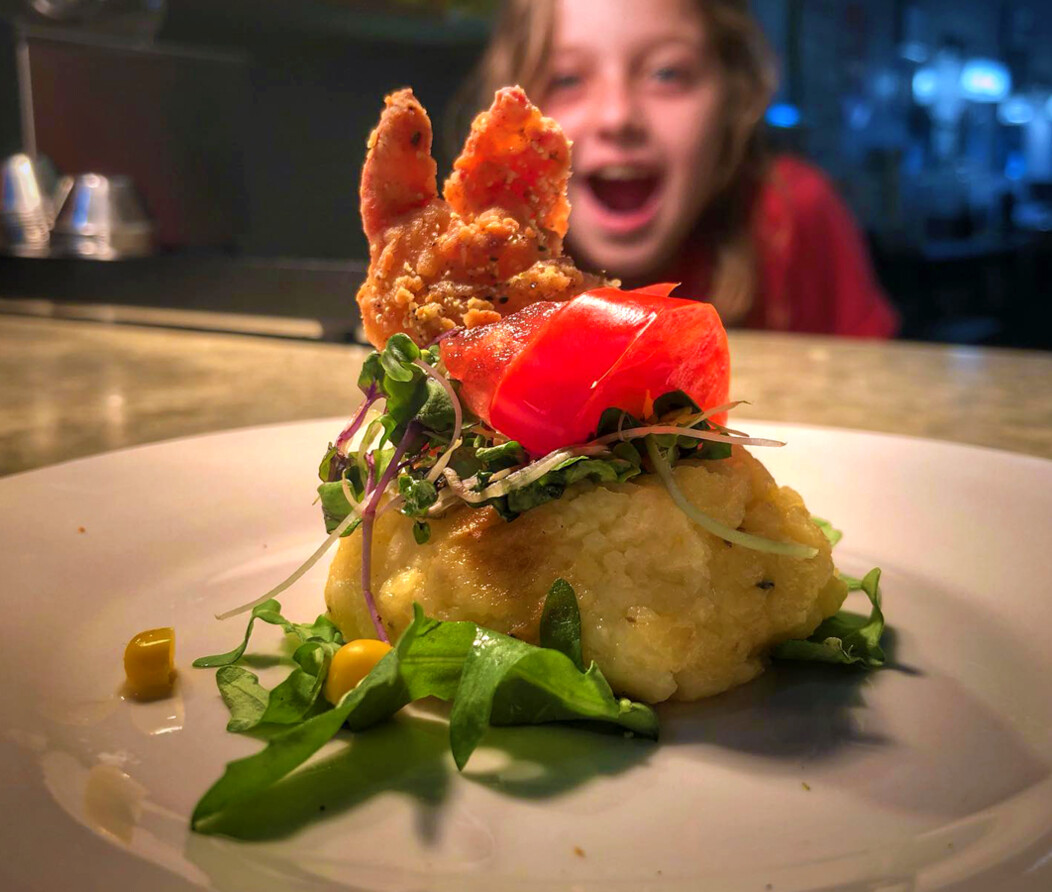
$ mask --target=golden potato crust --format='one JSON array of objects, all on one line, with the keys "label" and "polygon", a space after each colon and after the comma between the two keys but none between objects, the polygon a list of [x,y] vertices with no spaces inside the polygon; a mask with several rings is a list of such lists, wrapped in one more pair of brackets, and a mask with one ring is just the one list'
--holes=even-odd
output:
[{"label": "golden potato crust", "polygon": [[[616,692],[647,702],[701,699],[750,680],[763,671],[766,654],[778,641],[806,637],[842,604],[847,588],[836,575],[827,539],[812,521],[800,496],[787,487],[779,488],[762,464],[737,446],[725,461],[683,463],[675,469],[676,479],[688,498],[702,511],[728,525],[774,539],[802,542],[820,549],[816,557],[806,560],[766,554],[729,544],[698,527],[674,506],[659,479],[651,474],[614,487],[583,484],[508,523],[490,509],[458,508],[431,523],[431,540],[421,547],[413,540],[411,520],[391,511],[380,520],[375,529],[372,579],[379,610],[394,637],[409,624],[414,600],[431,616],[444,620],[467,620],[536,643],[544,597],[555,578],[566,577],[576,591],[581,610],[584,659],[596,661]],[[330,570],[324,598],[332,617],[347,637],[373,637],[360,591],[361,536],[343,539]]]}]

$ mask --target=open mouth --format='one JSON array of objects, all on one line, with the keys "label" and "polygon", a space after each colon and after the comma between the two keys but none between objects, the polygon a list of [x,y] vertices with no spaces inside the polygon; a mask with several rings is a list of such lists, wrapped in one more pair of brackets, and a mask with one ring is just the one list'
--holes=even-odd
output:
[{"label": "open mouth", "polygon": [[637,211],[644,207],[656,193],[661,180],[657,174],[630,167],[606,167],[588,176],[586,181],[598,201],[607,209],[614,212],[627,213]]},{"label": "open mouth", "polygon": [[585,177],[585,181],[596,206],[609,223],[619,228],[626,225],[639,226],[646,222],[654,210],[661,183],[661,176],[652,170],[631,166],[608,166],[597,170]]}]

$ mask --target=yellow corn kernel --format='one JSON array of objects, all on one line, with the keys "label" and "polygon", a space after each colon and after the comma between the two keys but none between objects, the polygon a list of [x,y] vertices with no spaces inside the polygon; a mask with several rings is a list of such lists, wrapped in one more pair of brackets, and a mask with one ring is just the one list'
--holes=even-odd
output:
[{"label": "yellow corn kernel", "polygon": [[392,648],[390,644],[374,639],[357,639],[343,645],[332,658],[323,691],[325,698],[335,706],[345,694],[356,686]]},{"label": "yellow corn kernel", "polygon": [[159,628],[141,632],[133,637],[126,647],[124,655],[124,666],[127,680],[126,691],[136,699],[145,700],[156,699],[170,694],[174,678],[174,655],[175,637],[173,628]]}]

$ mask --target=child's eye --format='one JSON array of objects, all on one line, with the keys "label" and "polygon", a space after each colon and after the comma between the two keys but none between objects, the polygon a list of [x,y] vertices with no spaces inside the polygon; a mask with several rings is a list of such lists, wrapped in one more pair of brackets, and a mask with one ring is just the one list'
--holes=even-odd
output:
[{"label": "child's eye", "polygon": [[580,85],[582,81],[581,75],[573,74],[559,74],[552,77],[549,86],[549,91],[565,90],[572,89]]},{"label": "child's eye", "polygon": [[651,76],[658,82],[664,84],[672,84],[685,83],[689,78],[689,73],[682,67],[670,65],[666,65],[653,69]]}]

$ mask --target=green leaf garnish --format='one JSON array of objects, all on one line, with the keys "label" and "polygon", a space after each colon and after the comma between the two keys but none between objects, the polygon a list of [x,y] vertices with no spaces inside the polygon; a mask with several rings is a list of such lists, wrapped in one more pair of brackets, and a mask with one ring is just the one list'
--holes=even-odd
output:
[{"label": "green leaf garnish", "polygon": [[248,644],[256,619],[268,623],[281,626],[289,633],[294,627],[280,613],[281,607],[278,601],[270,599],[253,608],[246,629],[242,642],[230,652],[197,658],[192,665],[197,668],[212,668],[231,665],[241,658]]},{"label": "green leaf garnish", "polygon": [[410,382],[413,378],[412,363],[421,356],[419,348],[405,333],[396,333],[388,339],[385,347],[380,356],[380,361],[387,379],[395,382],[404,383]]},{"label": "green leaf garnish", "polygon": [[[327,533],[332,533],[351,512],[352,507],[348,501],[339,482],[321,483],[317,490],[319,495]],[[357,529],[361,521],[357,517],[344,532],[342,536],[348,536]]]},{"label": "green leaf garnish", "polygon": [[324,614],[318,616],[314,623],[308,624],[293,623],[282,616],[280,603],[274,599],[269,599],[252,609],[242,642],[232,650],[226,653],[202,657],[194,660],[192,665],[197,668],[214,668],[233,664],[242,657],[249,641],[256,620],[279,626],[288,634],[298,637],[302,642],[315,641],[334,644],[340,646],[345,643],[341,632],[328,616]]},{"label": "green leaf garnish", "polygon": [[490,447],[480,447],[475,450],[474,457],[478,461],[480,468],[490,471],[496,471],[518,466],[526,463],[526,455],[521,445],[516,441],[509,441]]},{"label": "green leaf garnish", "polygon": [[425,479],[417,479],[407,474],[403,474],[398,479],[399,494],[403,497],[404,501],[402,509],[404,513],[410,516],[421,516],[436,502],[438,493],[435,484]]},{"label": "green leaf garnish", "polygon": [[511,520],[519,515],[540,505],[560,498],[567,488],[582,481],[589,481],[597,483],[623,483],[641,473],[641,465],[613,456],[609,459],[580,456],[571,456],[536,480],[524,486],[508,489],[478,505],[492,505],[505,520]]},{"label": "green leaf garnish", "polygon": [[812,520],[819,528],[827,538],[831,546],[835,547],[843,537],[843,533],[834,527],[829,521],[816,517],[812,516]]},{"label": "green leaf garnish", "polygon": [[447,392],[437,381],[430,377],[425,380],[426,396],[416,415],[416,420],[427,430],[433,432],[444,432],[449,431],[453,428],[455,420],[455,413],[453,405]]},{"label": "green leaf garnish", "polygon": [[579,670],[584,671],[581,638],[581,622],[579,609],[574,589],[562,578],[556,580],[549,591],[544,606],[540,623],[539,639],[541,647],[560,651],[570,658]]},{"label": "green leaf garnish", "polygon": [[[529,724],[585,719],[615,725],[648,738],[658,737],[657,717],[648,706],[616,698],[594,662],[585,672],[566,651],[532,645],[482,628],[471,622],[442,622],[427,618],[418,604],[414,606],[414,618],[393,649],[336,707],[311,716],[300,682],[288,683],[290,697],[279,707],[292,715],[293,727],[271,738],[262,752],[228,764],[223,776],[206,792],[193,811],[191,827],[206,833],[209,820],[231,805],[242,802],[272,786],[312,756],[344,726],[355,732],[364,730],[389,717],[411,701],[431,696],[454,703],[450,717],[450,743],[456,764],[462,769],[490,725]],[[220,690],[231,711],[232,730],[244,730],[269,721],[278,688],[271,692],[262,713],[263,690],[255,676],[237,666],[226,666]],[[571,653],[580,653],[579,617],[572,588],[562,580],[553,585],[545,604],[545,635]],[[297,650],[297,661],[305,678],[328,664],[322,642],[311,642],[315,648]]]},{"label": "green leaf garnish", "polygon": [[871,612],[869,617],[843,611],[823,621],[808,639],[784,641],[773,650],[772,656],[777,659],[857,665],[863,668],[877,668],[884,665],[885,655],[879,643],[885,626],[879,584],[881,572],[879,568],[870,571],[858,584],[858,588],[866,594],[871,604]]},{"label": "green leaf garnish", "polygon": [[[220,694],[231,713],[227,731],[247,731],[261,724],[292,724],[299,721],[313,709],[318,700],[332,656],[345,641],[338,628],[325,614],[321,615],[311,624],[293,623],[282,616],[280,603],[272,599],[253,608],[242,642],[230,652],[196,659],[192,665],[199,668],[220,667],[215,678]],[[234,664],[242,657],[247,647],[256,620],[279,626],[287,634],[297,637],[301,643],[292,656],[297,666],[284,681],[269,691],[260,684],[257,676]]]},{"label": "green leaf garnish", "polygon": [[[266,709],[257,719],[256,724],[294,724],[300,721],[310,712],[317,702],[327,675],[332,656],[338,648],[334,643],[307,641],[298,648],[292,657],[298,665],[286,679],[270,691]],[[255,726],[250,725],[243,730]]]},{"label": "green leaf garnish", "polygon": [[425,522],[415,521],[412,529],[415,543],[419,545],[425,544],[429,541],[431,533],[430,523]]},{"label": "green leaf garnish", "polygon": [[228,763],[223,775],[200,799],[191,815],[191,829],[207,833],[205,823],[229,806],[249,798],[275,784],[309,758],[336,734],[354,712],[363,728],[387,718],[408,702],[408,696],[399,671],[396,653],[394,649],[382,659],[366,679],[344,697],[338,706],[307,720],[272,738],[260,753]]},{"label": "green leaf garnish", "polygon": [[258,725],[269,701],[270,692],[259,683],[258,676],[240,666],[234,665],[221,666],[216,674],[216,682],[221,696],[230,713],[227,730],[233,732],[245,731]]}]

